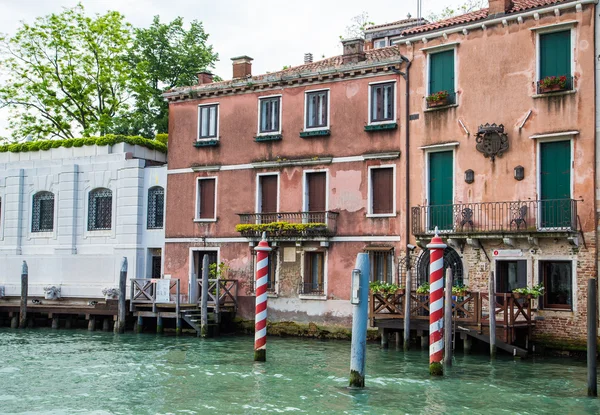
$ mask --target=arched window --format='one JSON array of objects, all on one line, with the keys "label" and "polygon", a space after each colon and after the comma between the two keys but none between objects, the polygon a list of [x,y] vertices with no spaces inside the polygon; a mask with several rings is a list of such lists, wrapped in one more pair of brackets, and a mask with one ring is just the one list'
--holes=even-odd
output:
[{"label": "arched window", "polygon": [[162,229],[164,222],[164,188],[159,186],[155,186],[148,190],[148,197],[147,220],[147,229]]},{"label": "arched window", "polygon": [[[444,272],[449,266],[453,272],[453,285],[458,286],[462,286],[464,275],[462,261],[458,253],[454,249],[447,247],[444,251]],[[429,280],[430,253],[427,249],[422,252],[417,261],[416,267],[417,273],[417,286],[418,286]]]},{"label": "arched window", "polygon": [[88,231],[101,230],[110,230],[112,225],[112,190],[104,188],[93,189],[89,194],[88,219]]},{"label": "arched window", "polygon": [[31,228],[32,232],[52,232],[54,223],[54,194],[47,191],[43,191],[36,193],[33,197],[32,220],[32,226]]}]

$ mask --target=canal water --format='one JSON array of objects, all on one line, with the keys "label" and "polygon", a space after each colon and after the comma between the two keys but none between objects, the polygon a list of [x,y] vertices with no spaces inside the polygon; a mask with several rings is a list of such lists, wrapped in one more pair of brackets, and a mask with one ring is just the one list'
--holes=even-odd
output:
[{"label": "canal water", "polygon": [[350,342],[269,338],[267,364],[253,363],[253,339],[249,337],[229,337],[205,340],[196,338],[129,334],[118,336],[111,333],[40,329],[20,331],[1,328],[0,333],[0,414],[271,414],[284,413],[327,414],[543,414],[600,414],[600,401],[586,398],[586,363],[569,360],[537,358],[525,361],[515,361],[509,357],[501,357],[492,365],[485,356],[456,356],[453,369],[442,379],[429,378],[426,352],[416,351],[405,353],[394,349],[380,350],[377,344],[369,344],[367,354],[367,388],[360,391],[347,390]]}]

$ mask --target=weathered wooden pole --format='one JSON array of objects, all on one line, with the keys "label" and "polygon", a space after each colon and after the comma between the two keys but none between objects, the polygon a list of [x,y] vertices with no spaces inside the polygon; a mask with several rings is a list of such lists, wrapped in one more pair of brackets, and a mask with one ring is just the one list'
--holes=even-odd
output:
[{"label": "weathered wooden pole", "polygon": [[444,286],[443,281],[444,257],[443,259],[444,250],[447,246],[442,240],[438,233],[438,229],[436,226],[435,231],[435,235],[427,246],[430,251],[430,287],[429,302],[430,313],[429,320],[430,324],[429,337],[430,361],[429,370],[431,375],[439,376],[443,375],[443,367],[442,363],[444,350],[443,331],[444,324],[443,315],[443,306],[444,302],[443,291]]},{"label": "weathered wooden pole", "polygon": [[26,261],[23,261],[22,267],[21,280],[20,317],[19,315],[19,328],[27,328],[27,311],[28,289],[28,267]]},{"label": "weathered wooden pole", "polygon": [[163,318],[159,313],[157,316],[157,323],[156,330],[159,334],[164,332],[164,327]]},{"label": "weathered wooden pole", "polygon": [[597,288],[597,279],[591,277],[588,281],[587,322],[587,367],[588,389],[588,396],[595,397],[598,395],[597,390],[597,297],[598,293]]},{"label": "weathered wooden pole", "polygon": [[495,359],[496,357],[496,305],[495,285],[494,276],[494,272],[490,270],[489,279],[489,325],[490,347],[490,355],[491,359]]},{"label": "weathered wooden pole", "polygon": [[200,333],[201,337],[207,337],[209,333],[208,332],[208,289],[209,281],[208,283],[209,271],[209,257],[205,254],[202,261],[202,289],[200,294],[201,298],[201,329]]},{"label": "weathered wooden pole", "polygon": [[95,331],[95,327],[96,323],[95,316],[91,315],[90,315],[88,323],[88,331]]},{"label": "weathered wooden pole", "polygon": [[143,331],[143,317],[139,315],[138,315],[137,319],[136,332],[138,333],[142,333]]},{"label": "weathered wooden pole", "polygon": [[444,343],[445,345],[444,364],[448,367],[452,365],[452,357],[453,353],[452,348],[452,316],[453,312],[452,303],[452,291],[453,277],[452,270],[450,267],[446,270],[445,293],[445,302],[444,325]]},{"label": "weathered wooden pole", "polygon": [[118,315],[118,324],[116,328],[119,334],[123,334],[125,331],[126,305],[126,292],[127,276],[128,262],[126,257],[123,257],[120,273],[119,288]]},{"label": "weathered wooden pole", "polygon": [[111,323],[108,317],[105,317],[103,320],[103,326],[102,330],[105,332],[106,332],[110,331],[111,327],[110,326]]},{"label": "weathered wooden pole", "polygon": [[381,338],[381,348],[384,349],[388,349],[389,347],[389,330],[385,328],[380,328],[379,330]]},{"label": "weathered wooden pole", "polygon": [[410,320],[411,300],[411,296],[412,278],[410,269],[408,269],[406,275],[405,299],[404,306],[404,345],[404,351],[408,351],[410,347]]},{"label": "weathered wooden pole", "polygon": [[[266,361],[267,319],[267,299],[268,277],[268,267],[269,253],[272,249],[270,248],[266,239],[266,232],[262,234],[262,239],[255,249],[257,252],[256,290],[255,323],[255,340],[254,361]],[[219,291],[217,287],[217,296],[219,295]]]},{"label": "weathered wooden pole", "polygon": [[366,341],[368,317],[369,287],[369,277],[370,265],[368,253],[358,253],[356,261],[355,269],[352,273],[351,296],[351,302],[353,305],[353,315],[351,345],[351,358],[349,386],[361,388],[365,387],[365,369]]},{"label": "weathered wooden pole", "polygon": [[15,329],[18,328],[19,324],[19,320],[18,316],[14,315],[12,315],[11,318],[11,328]]},{"label": "weathered wooden pole", "polygon": [[51,328],[54,329],[58,329],[59,327],[59,316],[55,315],[52,316]]}]

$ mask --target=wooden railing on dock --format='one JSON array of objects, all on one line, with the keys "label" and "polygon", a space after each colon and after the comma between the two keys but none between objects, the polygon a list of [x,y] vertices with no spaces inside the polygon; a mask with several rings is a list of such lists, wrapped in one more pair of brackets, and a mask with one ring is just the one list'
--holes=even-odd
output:
[{"label": "wooden railing on dock", "polygon": [[[489,326],[489,293],[477,292],[470,292],[460,296],[453,296],[453,318],[457,323],[467,326]],[[515,298],[512,293],[496,293],[495,310],[497,326],[507,328],[532,326],[531,298]],[[369,315],[373,326],[377,320],[394,319],[404,319],[404,303],[408,292],[400,291],[398,293],[392,294],[371,293],[370,300],[370,310]],[[413,291],[410,293],[411,303],[410,320],[429,320],[429,296],[420,294]]]},{"label": "wooden railing on dock", "polygon": [[[215,308],[226,307],[232,307],[234,311],[237,311],[238,280],[230,279],[208,279],[208,305]],[[203,288],[202,279],[198,280],[199,290],[199,303],[200,301],[201,295]]]},{"label": "wooden railing on dock", "polygon": [[[134,311],[134,305],[153,305],[153,311],[156,311],[156,304],[175,304],[175,313],[179,314],[180,310],[180,279],[131,279],[130,298],[130,311]],[[158,287],[159,281],[168,281],[168,301],[158,296]],[[167,284],[163,282],[162,284]]]}]

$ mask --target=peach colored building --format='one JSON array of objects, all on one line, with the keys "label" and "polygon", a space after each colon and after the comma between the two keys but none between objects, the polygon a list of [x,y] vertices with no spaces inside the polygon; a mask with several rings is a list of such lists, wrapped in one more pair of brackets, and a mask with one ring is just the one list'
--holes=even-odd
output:
[{"label": "peach colored building", "polygon": [[596,275],[595,192],[594,2],[590,1],[521,0],[512,2],[492,0],[488,9],[433,24],[411,21],[370,28],[364,40],[344,40],[344,55],[265,75],[251,76],[251,57],[233,58],[233,81],[213,82],[210,74],[199,73],[199,84],[169,91],[170,117],[166,237],[164,273],[187,283],[201,273],[201,255],[208,253],[214,261],[228,264],[228,277],[240,280],[240,316],[252,319],[254,258],[252,249],[265,229],[274,248],[270,276],[269,319],[348,325],[350,317],[350,275],[358,251],[371,253],[372,279],[402,283],[407,264],[415,270],[417,284],[426,278],[428,255],[421,247],[409,251],[407,244],[425,246],[437,225],[450,245],[445,258],[460,283],[484,292],[492,270],[497,292],[509,292],[518,287],[543,283],[547,293],[534,303],[535,333],[570,338],[585,337],[586,278]]}]

